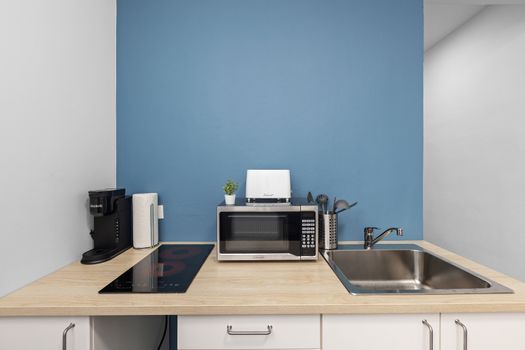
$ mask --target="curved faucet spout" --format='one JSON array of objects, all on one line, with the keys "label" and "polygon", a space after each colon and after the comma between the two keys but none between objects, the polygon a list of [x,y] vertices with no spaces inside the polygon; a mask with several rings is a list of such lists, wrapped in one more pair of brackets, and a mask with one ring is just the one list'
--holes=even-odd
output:
[{"label": "curved faucet spout", "polygon": [[378,228],[374,227],[366,227],[364,231],[364,248],[366,249],[370,249],[377,243],[387,237],[390,233],[395,231],[397,236],[403,236],[404,233],[402,228],[399,228],[395,227],[389,228],[384,231],[378,236],[375,239],[373,236],[373,231]]}]

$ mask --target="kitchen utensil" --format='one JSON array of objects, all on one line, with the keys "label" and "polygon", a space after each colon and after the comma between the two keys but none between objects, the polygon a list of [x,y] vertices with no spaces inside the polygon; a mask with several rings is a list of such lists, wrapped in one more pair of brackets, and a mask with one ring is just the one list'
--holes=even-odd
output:
[{"label": "kitchen utensil", "polygon": [[314,200],[313,201],[313,196],[311,192],[308,192],[307,197],[307,199],[308,203],[312,203]]},{"label": "kitchen utensil", "polygon": [[323,213],[326,213],[326,207],[329,200],[328,196],[325,194],[319,194],[316,198],[316,202],[320,205]]},{"label": "kitchen utensil", "polygon": [[337,197],[334,196],[333,204],[332,209],[332,213],[335,213],[336,209],[336,207]]},{"label": "kitchen utensil", "polygon": [[350,204],[345,200],[338,200],[335,204],[335,208],[334,213],[337,214],[338,214],[357,205],[358,202],[353,202],[355,203]]}]

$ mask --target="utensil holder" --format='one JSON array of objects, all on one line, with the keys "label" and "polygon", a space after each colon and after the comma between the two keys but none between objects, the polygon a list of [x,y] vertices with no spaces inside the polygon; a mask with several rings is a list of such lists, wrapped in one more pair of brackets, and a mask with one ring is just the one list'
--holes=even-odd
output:
[{"label": "utensil holder", "polygon": [[326,250],[337,249],[337,214],[331,213],[318,215],[320,220],[319,235],[319,247]]}]

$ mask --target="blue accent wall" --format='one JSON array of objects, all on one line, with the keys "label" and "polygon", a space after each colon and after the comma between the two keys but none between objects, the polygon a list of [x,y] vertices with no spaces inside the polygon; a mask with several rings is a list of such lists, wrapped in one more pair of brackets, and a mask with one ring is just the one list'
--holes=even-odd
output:
[{"label": "blue accent wall", "polygon": [[340,240],[361,239],[363,226],[405,227],[405,239],[422,239],[422,141],[423,135],[422,96],[423,30],[422,0],[122,0],[118,2],[117,33],[117,183],[129,192],[158,192],[165,207],[165,219],[160,224],[161,240],[215,241],[215,205],[223,199],[222,184],[231,177],[242,185],[238,195],[244,196],[245,170],[252,168],[291,168],[294,196],[305,196],[310,191],[359,202],[358,206],[340,216]]}]

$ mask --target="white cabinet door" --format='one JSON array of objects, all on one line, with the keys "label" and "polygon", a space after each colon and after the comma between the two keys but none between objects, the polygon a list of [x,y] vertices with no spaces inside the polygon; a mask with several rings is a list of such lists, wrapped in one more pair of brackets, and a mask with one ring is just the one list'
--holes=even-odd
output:
[{"label": "white cabinet door", "polygon": [[90,327],[90,317],[4,317],[0,319],[0,349],[19,350],[27,350],[31,349],[46,350],[61,350],[63,347],[63,332],[72,322],[75,326],[68,331],[66,335],[66,345],[67,350],[91,350]]},{"label": "white cabinet door", "polygon": [[439,350],[439,314],[392,314],[387,315],[322,315],[322,350],[378,350],[382,349],[395,350],[430,350],[431,333],[429,327],[423,323],[425,319],[433,329],[433,350]]},{"label": "white cabinet door", "polygon": [[[525,349],[525,338],[522,336],[525,332],[525,314],[521,313],[477,313],[471,314],[464,313],[460,314],[442,314],[441,322],[442,342],[442,350],[492,350],[496,349],[513,350],[521,350]],[[461,324],[465,325],[467,333],[467,342],[466,347],[464,341],[464,330]],[[457,320],[462,324],[456,323]]]}]

